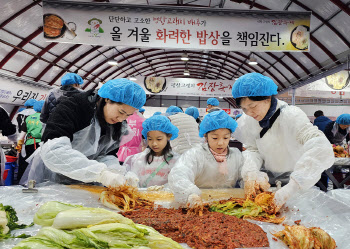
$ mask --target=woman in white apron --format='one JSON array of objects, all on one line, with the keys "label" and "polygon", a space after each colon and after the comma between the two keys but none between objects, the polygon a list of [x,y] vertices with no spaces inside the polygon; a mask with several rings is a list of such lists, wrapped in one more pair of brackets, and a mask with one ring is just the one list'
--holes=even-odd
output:
[{"label": "woman in white apron", "polygon": [[119,146],[131,140],[133,135],[125,120],[145,104],[146,95],[143,89],[137,84],[126,79],[116,79],[109,81],[100,88],[97,93],[92,90],[78,94],[70,98],[63,98],[49,118],[42,139],[44,143],[33,155],[25,177],[21,180],[21,184],[33,179],[39,182],[47,180],[68,184],[79,182],[89,183],[94,182],[101,183],[106,186],[117,186],[125,184],[127,180],[124,176],[124,170],[119,164],[116,153]]},{"label": "woman in white apron", "polygon": [[242,177],[245,183],[245,191],[246,195],[254,195],[261,190],[267,190],[269,187],[268,179],[271,185],[277,181],[281,181],[284,186],[275,193],[274,202],[277,210],[295,193],[310,188],[316,184],[320,178],[323,171],[331,166],[334,162],[334,157],[332,147],[323,133],[317,127],[313,125],[303,111],[297,107],[291,106],[284,102],[279,100],[274,97],[277,93],[277,86],[270,78],[258,73],[249,73],[239,78],[234,84],[232,90],[232,94],[235,99],[237,104],[241,107],[244,113],[238,121],[238,128],[235,133],[235,137],[244,144],[247,150],[243,152],[245,158],[245,162],[242,171]]}]

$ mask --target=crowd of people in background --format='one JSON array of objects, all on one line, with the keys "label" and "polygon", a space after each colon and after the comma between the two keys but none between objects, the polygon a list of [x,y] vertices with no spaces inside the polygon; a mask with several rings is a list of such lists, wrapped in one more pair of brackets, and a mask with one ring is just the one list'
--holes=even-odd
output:
[{"label": "crowd of people in background", "polygon": [[[16,139],[16,148],[19,154],[19,168],[18,175],[21,184],[25,184],[30,180],[41,182],[48,180],[66,184],[79,183],[97,183],[107,186],[118,186],[125,184],[137,187],[158,189],[165,186],[171,189],[177,201],[192,206],[200,204],[200,188],[213,188],[244,187],[246,195],[253,196],[274,186],[283,185],[276,193],[274,199],[275,206],[278,210],[291,196],[316,184],[323,172],[333,164],[334,158],[331,144],[341,144],[349,140],[350,122],[350,114],[342,114],[334,121],[326,117],[321,110],[315,112],[314,126],[302,110],[277,99],[277,86],[270,78],[257,73],[251,73],[240,77],[233,86],[231,94],[243,112],[233,118],[221,109],[219,99],[209,98],[207,102],[207,111],[204,116],[200,117],[198,108],[194,106],[187,107],[184,112],[180,106],[170,106],[165,113],[156,112],[147,120],[143,115],[145,111],[146,94],[140,85],[126,79],[110,80],[97,90],[81,91],[80,86],[84,81],[78,74],[68,73],[62,77],[61,88],[52,90],[45,101],[27,100],[24,105],[26,109],[20,111],[17,115],[15,125],[11,123],[6,111],[0,109],[2,134]],[[228,146],[232,137],[241,142],[245,148],[244,152]]]}]

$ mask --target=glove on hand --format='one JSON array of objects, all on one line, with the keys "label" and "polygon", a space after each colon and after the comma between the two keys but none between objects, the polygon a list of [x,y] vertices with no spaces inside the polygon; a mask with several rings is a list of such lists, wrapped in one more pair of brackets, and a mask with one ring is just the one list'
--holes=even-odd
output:
[{"label": "glove on hand", "polygon": [[123,175],[116,173],[113,172],[109,170],[106,170],[102,171],[99,177],[98,182],[102,183],[104,186],[109,187],[118,187],[126,184],[126,179]]}]

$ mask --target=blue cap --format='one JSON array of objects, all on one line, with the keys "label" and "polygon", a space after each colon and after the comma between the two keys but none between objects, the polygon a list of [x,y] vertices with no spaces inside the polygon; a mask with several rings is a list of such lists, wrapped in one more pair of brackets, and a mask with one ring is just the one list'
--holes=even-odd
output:
[{"label": "blue cap", "polygon": [[219,101],[215,98],[209,98],[207,101],[207,105],[218,106],[219,106]]},{"label": "blue cap", "polygon": [[193,119],[197,119],[199,116],[199,112],[197,108],[193,106],[190,107],[185,110],[185,113],[193,117],[195,118]]},{"label": "blue cap", "polygon": [[140,108],[139,110],[140,114],[142,111],[142,113],[146,111],[145,110],[144,108]]},{"label": "blue cap", "polygon": [[242,116],[242,114],[237,114],[235,117],[236,120]]},{"label": "blue cap", "polygon": [[34,105],[36,101],[37,103],[37,100],[35,99],[29,99],[25,102],[24,106],[29,107],[35,106]]},{"label": "blue cap", "polygon": [[176,126],[171,123],[168,117],[160,115],[156,115],[149,118],[145,120],[142,124],[143,130],[142,129],[142,134],[147,140],[147,133],[154,130],[163,132],[167,134],[172,134],[172,137],[169,139],[172,140],[178,137],[178,134],[179,130]]},{"label": "blue cap", "polygon": [[232,94],[233,98],[249,97],[256,96],[268,96],[277,95],[277,91],[278,87],[277,86],[273,81],[272,79],[259,73],[248,73],[238,78],[233,85],[232,90]]},{"label": "blue cap", "polygon": [[19,108],[18,111],[18,113],[26,109],[24,108]]},{"label": "blue cap", "polygon": [[183,113],[183,112],[179,107],[175,106],[170,106],[166,111],[166,113],[171,114],[175,114],[181,112],[179,113]]},{"label": "blue cap", "polygon": [[101,87],[98,92],[98,95],[103,98],[109,99],[115,102],[119,102],[133,107],[139,109],[145,104],[146,100],[146,96],[145,92],[142,87],[130,80],[123,78],[119,78],[121,79],[116,79],[110,80]]},{"label": "blue cap", "polygon": [[207,133],[211,131],[223,128],[230,129],[231,133],[235,131],[237,127],[237,122],[230,117],[225,111],[221,110],[209,113],[205,116],[202,122],[200,123],[199,136],[202,137]]},{"label": "blue cap", "polygon": [[336,120],[337,125],[338,124],[345,125],[350,125],[350,114],[343,114],[339,116],[338,116]]},{"label": "blue cap", "polygon": [[161,115],[161,112],[157,111],[159,112],[155,112],[153,115],[153,116],[160,115]]},{"label": "blue cap", "polygon": [[39,100],[41,101],[37,101],[34,103],[34,107],[33,107],[36,112],[41,112],[43,106],[45,102],[44,100]]},{"label": "blue cap", "polygon": [[72,73],[68,73],[64,75],[61,80],[61,84],[62,86],[67,85],[79,84],[79,85],[83,84],[83,79],[78,74]]}]

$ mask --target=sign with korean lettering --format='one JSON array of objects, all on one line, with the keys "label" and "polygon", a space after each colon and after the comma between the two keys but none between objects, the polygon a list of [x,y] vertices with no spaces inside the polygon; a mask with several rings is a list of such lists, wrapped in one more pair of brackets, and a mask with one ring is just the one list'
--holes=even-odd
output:
[{"label": "sign with korean lettering", "polygon": [[165,7],[161,6],[143,6],[112,4],[77,3],[58,1],[44,1],[43,15],[44,37],[49,42],[59,42],[95,45],[166,48],[241,51],[309,51],[309,40],[311,12],[273,11],[257,11],[218,9]]},{"label": "sign with korean lettering", "polygon": [[44,100],[50,91],[50,88],[43,88],[38,86],[34,86],[15,81],[5,77],[0,77],[0,103],[5,103],[17,105],[22,105],[29,99]]},{"label": "sign with korean lettering", "polygon": [[169,95],[180,96],[186,96],[209,97],[232,97],[231,91],[234,80],[217,80],[203,79],[181,78],[176,78],[154,77],[149,76],[147,77],[136,77],[137,79],[135,82],[142,86],[146,93],[147,94]]}]

